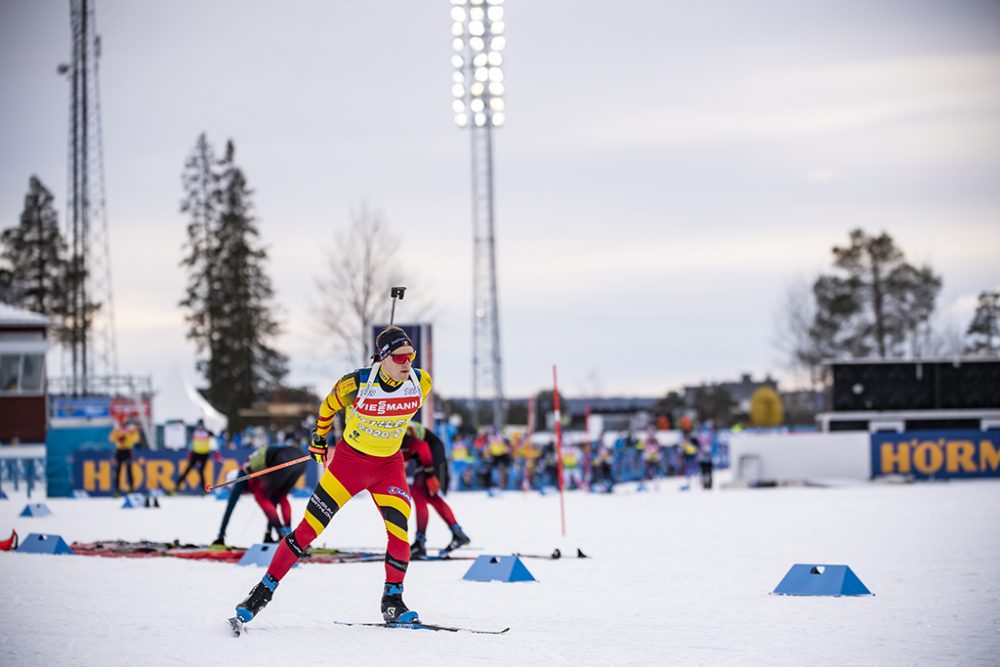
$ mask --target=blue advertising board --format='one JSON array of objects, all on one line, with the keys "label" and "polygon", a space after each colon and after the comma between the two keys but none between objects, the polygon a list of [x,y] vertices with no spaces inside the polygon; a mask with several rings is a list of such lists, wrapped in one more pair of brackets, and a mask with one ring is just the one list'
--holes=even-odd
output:
[{"label": "blue advertising board", "polygon": [[98,419],[111,417],[111,397],[91,397],[85,398],[69,397],[65,398],[57,397],[51,399],[51,413],[53,417],[58,419],[79,418]]},{"label": "blue advertising board", "polygon": [[920,479],[958,479],[1000,477],[1000,431],[956,430],[918,431],[899,433],[876,433],[871,435],[871,468],[873,477],[889,475],[905,475]]},{"label": "blue advertising board", "polygon": [[108,426],[56,427],[49,426],[46,435],[46,464],[47,496],[52,497],[72,497],[74,492],[73,461],[75,455],[84,451],[98,452],[105,457],[110,456],[109,451],[114,449],[108,438],[112,429]]}]

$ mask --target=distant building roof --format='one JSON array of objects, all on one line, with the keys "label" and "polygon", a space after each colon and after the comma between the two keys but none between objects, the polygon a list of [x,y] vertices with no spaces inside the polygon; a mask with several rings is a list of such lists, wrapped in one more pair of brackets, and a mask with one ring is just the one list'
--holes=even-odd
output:
[{"label": "distant building roof", "polygon": [[749,402],[755,390],[764,386],[777,389],[777,381],[768,375],[761,381],[754,381],[750,373],[743,373],[739,381],[704,383],[700,385],[683,385],[684,397],[686,402],[690,403],[695,392],[703,388],[720,388],[726,390],[737,403],[748,402],[745,408],[749,408]]},{"label": "distant building roof", "polygon": [[51,319],[46,316],[26,310],[21,309],[5,303],[0,303],[0,327],[47,327],[52,323]]},{"label": "distant building roof", "polygon": [[[628,413],[654,409],[656,405],[661,399],[657,397],[604,397],[574,398],[563,396],[564,403],[561,407],[563,411],[573,414],[583,414],[588,405],[593,413]],[[506,402],[512,405],[526,405],[530,399],[526,397],[511,397],[506,399]],[[467,405],[471,399],[458,397],[451,400],[463,405]],[[481,406],[489,405],[490,399],[481,398],[477,400]]]},{"label": "distant building roof", "polygon": [[567,398],[565,399],[572,413],[583,413],[588,405],[593,413],[627,413],[654,409],[656,405],[661,399],[656,397],[636,397],[615,397]]},{"label": "distant building roof", "polygon": [[871,358],[823,361],[823,365],[831,367],[838,366],[865,365],[907,365],[930,364],[953,364],[957,365],[965,363],[998,363],[998,356],[978,355],[970,353],[964,353],[960,355],[918,358]]}]

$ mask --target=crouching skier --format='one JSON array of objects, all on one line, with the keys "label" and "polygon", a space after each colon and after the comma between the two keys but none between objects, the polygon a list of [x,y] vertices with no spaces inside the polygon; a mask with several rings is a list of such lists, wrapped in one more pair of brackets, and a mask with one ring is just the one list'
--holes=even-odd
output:
[{"label": "crouching skier", "polygon": [[339,380],[321,405],[309,451],[317,461],[325,463],[327,452],[326,438],[337,412],[346,408],[344,436],[337,444],[328,466],[308,503],[304,518],[292,533],[280,542],[264,577],[236,607],[236,617],[231,620],[236,634],[269,603],[278,584],[338,511],[355,495],[364,490],[369,491],[385,522],[388,541],[385,560],[386,577],[381,600],[382,616],[387,623],[406,623],[420,621],[417,612],[408,609],[402,598],[404,578],[409,561],[408,520],[410,513],[410,492],[406,481],[404,460],[400,447],[410,421],[431,392],[431,378],[425,371],[411,367],[417,353],[405,332],[398,327],[390,326],[377,335],[373,366],[353,371]]},{"label": "crouching skier", "polygon": [[[263,540],[264,544],[278,541],[271,535],[276,532],[279,539],[291,533],[291,507],[287,497],[300,478],[306,472],[307,462],[303,461],[292,466],[282,468],[267,475],[237,482],[232,488],[216,540],[211,545],[225,547],[225,533],[236,504],[244,491],[249,491],[254,497],[267,519],[267,526]],[[277,446],[264,446],[255,451],[239,471],[231,471],[232,475],[248,475],[302,458],[303,451],[297,447]]]}]

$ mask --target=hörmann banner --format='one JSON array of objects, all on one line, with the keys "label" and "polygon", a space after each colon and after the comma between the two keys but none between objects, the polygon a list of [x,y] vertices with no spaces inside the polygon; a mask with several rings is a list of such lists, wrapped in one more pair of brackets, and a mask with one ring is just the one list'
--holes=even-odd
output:
[{"label": "h\u00f6rmann banner", "polygon": [[958,479],[1000,477],[1000,431],[960,430],[893,433],[876,433],[871,435],[871,452],[872,476],[905,475],[920,479]]},{"label": "h\u00f6rmann banner", "polygon": [[[186,453],[166,450],[136,450],[133,455],[132,472],[137,491],[150,491],[155,490],[170,491],[175,489],[174,480],[181,471],[182,466],[187,459]],[[100,451],[88,450],[75,452],[73,456],[73,489],[85,491],[91,496],[107,496],[116,492],[115,463],[112,457],[113,451]],[[221,462],[210,458],[205,467],[206,475],[213,485],[225,483],[228,472],[238,470],[253,452],[250,448],[221,451]],[[198,494],[203,492],[198,473],[191,471],[176,490],[182,494]],[[318,480],[317,466],[309,465],[305,475],[298,480],[296,487],[312,489]],[[127,483],[124,474],[122,482]]]}]

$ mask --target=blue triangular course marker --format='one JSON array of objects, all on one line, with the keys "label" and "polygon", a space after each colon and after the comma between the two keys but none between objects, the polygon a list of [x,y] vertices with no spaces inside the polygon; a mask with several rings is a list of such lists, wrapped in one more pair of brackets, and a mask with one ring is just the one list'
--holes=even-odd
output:
[{"label": "blue triangular course marker", "polygon": [[294,488],[291,495],[295,498],[309,498],[313,495],[313,491],[309,489],[304,487]]},{"label": "blue triangular course marker", "polygon": [[214,495],[217,500],[228,500],[230,496],[230,491],[229,487],[223,487],[214,490]]},{"label": "blue triangular course marker", "polygon": [[7,500],[8,498],[7,494],[1,489],[0,490],[0,500]]},{"label": "blue triangular course marker", "polygon": [[273,556],[279,544],[277,543],[262,544],[258,543],[247,549],[237,565],[246,566],[254,565],[267,567],[270,563]]},{"label": "blue triangular course marker", "polygon": [[71,555],[74,553],[62,537],[58,535],[31,533],[21,542],[17,549],[18,552],[27,553],[54,554],[52,555],[67,554]]},{"label": "blue triangular course marker", "polygon": [[20,514],[21,517],[37,517],[48,516],[52,514],[51,511],[45,503],[35,503],[26,505]]},{"label": "blue triangular course marker", "polygon": [[145,503],[145,497],[141,494],[127,494],[121,508],[124,509],[139,508],[143,507]]},{"label": "blue triangular course marker", "polygon": [[775,589],[772,594],[807,596],[842,596],[873,595],[869,589],[865,586],[848,565],[794,564]]},{"label": "blue triangular course marker", "polygon": [[537,581],[518,556],[479,555],[462,579],[472,581],[499,581],[504,582]]}]

